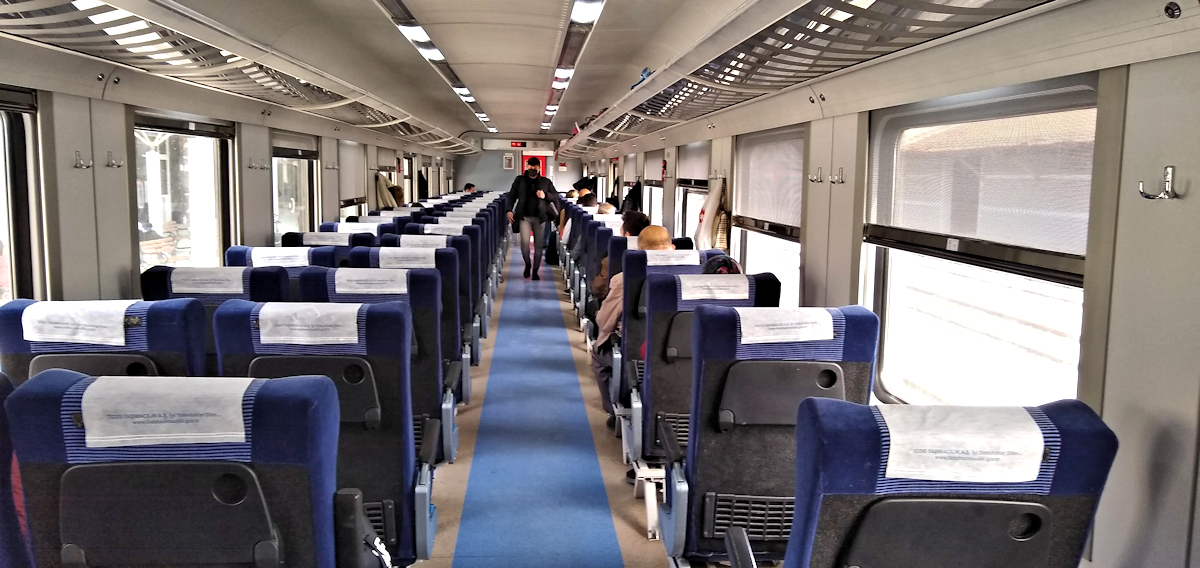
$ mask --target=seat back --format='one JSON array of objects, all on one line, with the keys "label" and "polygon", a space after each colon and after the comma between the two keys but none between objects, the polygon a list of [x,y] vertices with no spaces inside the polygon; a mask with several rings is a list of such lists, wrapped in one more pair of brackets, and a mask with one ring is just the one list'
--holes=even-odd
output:
[{"label": "seat back", "polygon": [[289,301],[290,286],[287,271],[281,267],[228,267],[202,268],[155,266],[141,273],[141,286],[143,297],[149,301],[182,298],[195,298],[205,306],[205,348],[206,358],[204,375],[214,376],[218,374],[215,345],[212,333],[212,316],[217,306],[229,299],[242,299],[261,302]]},{"label": "seat back", "polygon": [[199,376],[204,372],[205,311],[200,301],[195,299],[174,299],[158,301],[117,300],[37,302],[30,300],[14,300],[0,306],[0,368],[16,386],[20,386],[40,370],[58,368],[108,375],[158,375]]},{"label": "seat back", "polygon": [[733,307],[779,307],[780,283],[773,274],[745,275],[679,275],[652,273],[646,277],[647,336],[644,373],[640,386],[642,406],[642,457],[651,461],[661,461],[666,455],[657,431],[657,419],[671,421],[680,447],[686,447],[691,396],[693,355],[692,348],[693,310],[700,305],[715,305]]},{"label": "seat back", "polygon": [[894,568],[905,566],[1019,566],[1033,568],[1073,568],[1079,565],[1094,514],[1117,450],[1117,437],[1085,403],[1070,399],[1035,407],[940,407],[896,405],[873,407],[826,399],[808,399],[799,406],[796,437],[795,505],[785,567],[829,568],[852,565]]},{"label": "seat back", "polygon": [[376,240],[375,236],[369,232],[357,233],[319,232],[289,232],[282,235],[281,247],[324,246],[350,247],[357,246],[372,246]]},{"label": "seat back", "polygon": [[24,509],[23,498],[18,497],[20,490],[20,477],[17,473],[7,416],[3,409],[5,402],[15,389],[8,378],[0,372],[0,565],[16,568],[31,568],[25,534]]},{"label": "seat back", "polygon": [[[477,298],[474,277],[475,267],[471,262],[472,244],[468,236],[414,235],[386,235],[382,242],[382,248],[395,247],[411,249],[433,249],[452,248],[457,252],[458,270],[459,315],[461,327],[464,331],[470,328],[475,311]],[[352,258],[356,259],[352,265],[358,267],[371,267],[369,257],[365,266],[361,253],[352,253]],[[384,253],[380,251],[379,259],[388,258],[400,263],[401,253]]]},{"label": "seat back", "polygon": [[340,265],[339,259],[341,247],[331,246],[309,247],[251,247],[238,245],[229,247],[225,254],[225,266],[256,267],[276,266],[286,268],[289,278],[289,298],[299,298],[299,275],[308,266],[336,267]]},{"label": "seat back", "polygon": [[379,221],[361,222],[325,222],[320,225],[319,232],[358,233],[370,233],[375,239],[375,243],[378,243],[381,236],[385,234],[398,234],[400,229],[396,224],[394,219],[389,223],[385,218]]},{"label": "seat back", "polygon": [[457,361],[461,359],[463,322],[460,318],[459,275],[458,250],[451,248],[432,249],[393,247],[378,247],[372,248],[360,247],[351,252],[351,268],[374,268],[414,270],[421,269],[434,269],[438,274],[440,305],[439,325],[441,340],[441,354],[443,359]]},{"label": "seat back", "polygon": [[482,252],[485,248],[482,223],[476,226],[474,221],[470,224],[460,224],[450,220],[442,218],[445,224],[432,223],[428,224],[415,224],[407,226],[404,234],[399,237],[402,243],[414,241],[411,237],[426,236],[433,238],[421,242],[437,243],[436,238],[440,236],[466,236],[470,242],[471,288],[473,302],[477,303],[483,293],[483,284],[486,277],[487,256]]},{"label": "seat back", "polygon": [[[422,401],[414,400],[410,380],[411,311],[408,305],[399,301],[371,304],[261,303],[232,300],[222,305],[215,314],[216,337],[223,376],[275,378],[292,374],[300,368],[332,377],[340,406],[341,426],[338,437],[337,488],[360,488],[368,513],[375,511],[378,530],[394,559],[412,562],[415,558],[414,509],[416,470],[414,422],[423,425],[425,418],[437,418],[439,414]],[[304,331],[317,321],[322,324],[314,333]]]},{"label": "seat back", "polygon": [[723,251],[715,249],[708,251],[675,250],[671,251],[648,251],[634,250],[625,252],[623,261],[624,287],[624,303],[622,315],[623,353],[625,360],[637,359],[642,344],[646,338],[644,285],[647,274],[652,273],[675,274],[699,274],[705,261],[711,256],[724,255]]},{"label": "seat back", "polygon": [[[327,377],[307,376],[272,381],[218,378],[95,377],[55,368],[41,373],[10,395],[5,407],[23,483],[30,538],[38,566],[182,566],[237,567],[280,564],[305,568],[335,568],[333,507],[338,429],[337,391]],[[204,412],[204,419],[166,423],[130,419],[145,413],[193,414]]]},{"label": "seat back", "polygon": [[693,371],[692,396],[684,473],[689,488],[688,525],[683,555],[697,560],[725,556],[724,530],[732,525],[747,527],[756,552],[765,559],[782,560],[786,548],[794,498],[796,409],[804,398],[816,396],[866,403],[870,396],[879,329],[878,316],[859,305],[840,308],[735,308],[702,304],[694,309],[692,336]]}]

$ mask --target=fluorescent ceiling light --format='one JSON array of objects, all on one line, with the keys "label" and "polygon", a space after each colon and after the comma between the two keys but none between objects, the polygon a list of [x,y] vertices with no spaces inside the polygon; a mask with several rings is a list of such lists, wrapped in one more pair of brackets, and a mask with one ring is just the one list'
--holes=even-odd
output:
[{"label": "fluorescent ceiling light", "polygon": [[556,114],[558,112],[555,110],[548,110],[544,113],[547,115],[552,116]]},{"label": "fluorescent ceiling light", "polygon": [[555,78],[564,79],[568,79],[572,78],[575,69],[557,68],[554,74]]},{"label": "fluorescent ceiling light", "polygon": [[547,105],[546,108],[547,111],[557,111],[559,107],[558,105]]},{"label": "fluorescent ceiling light", "polygon": [[583,24],[591,24],[596,22],[600,16],[603,6],[603,0],[575,0],[571,13],[570,20],[573,22]]},{"label": "fluorescent ceiling light", "polygon": [[445,59],[444,55],[435,47],[417,47],[418,50],[423,57],[430,61],[444,61]]},{"label": "fluorescent ceiling light", "polygon": [[476,102],[476,99],[472,96],[462,96],[464,97],[460,97],[463,101],[469,103]]},{"label": "fluorescent ceiling light", "polygon": [[557,90],[561,90],[566,89],[569,85],[569,81],[554,81],[552,84],[552,88]]},{"label": "fluorescent ceiling light", "polygon": [[471,94],[468,88],[462,87],[453,87],[454,92],[462,96],[470,96]]},{"label": "fluorescent ceiling light", "polygon": [[430,42],[431,40],[425,30],[420,26],[408,26],[398,25],[397,27],[408,40],[414,42]]},{"label": "fluorescent ceiling light", "polygon": [[475,113],[476,116],[480,118],[485,118],[487,117],[486,113]]},{"label": "fluorescent ceiling light", "polygon": [[491,133],[497,133],[498,131],[496,128],[492,127],[488,127],[488,131]]},{"label": "fluorescent ceiling light", "polygon": [[544,129],[548,129],[551,127],[551,123],[542,123],[541,126]]}]

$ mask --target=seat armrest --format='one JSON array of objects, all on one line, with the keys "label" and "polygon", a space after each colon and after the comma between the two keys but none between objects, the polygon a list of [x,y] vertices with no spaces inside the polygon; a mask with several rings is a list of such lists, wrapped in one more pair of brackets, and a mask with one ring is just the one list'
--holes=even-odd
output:
[{"label": "seat armrest", "polygon": [[724,539],[731,568],[757,568],[757,564],[754,558],[747,533],[743,527],[735,526],[730,526],[726,531]]},{"label": "seat armrest", "polygon": [[[390,554],[384,545],[382,537],[375,530],[365,512],[362,491],[352,488],[338,490],[335,495],[335,544],[337,555],[337,567],[342,568],[378,568],[382,566],[390,565]],[[386,557],[387,563],[383,562]]]},{"label": "seat armrest", "polygon": [[419,464],[432,464],[436,461],[438,449],[441,443],[441,420],[434,418],[427,418],[422,429],[423,435],[418,455]]},{"label": "seat armrest", "polygon": [[444,390],[456,391],[462,379],[462,361],[446,360],[443,371],[444,385]]},{"label": "seat armrest", "polygon": [[657,424],[658,435],[666,452],[668,463],[682,462],[685,456],[684,452],[678,442],[675,429],[671,423],[667,421],[662,413],[659,413],[656,420]]}]

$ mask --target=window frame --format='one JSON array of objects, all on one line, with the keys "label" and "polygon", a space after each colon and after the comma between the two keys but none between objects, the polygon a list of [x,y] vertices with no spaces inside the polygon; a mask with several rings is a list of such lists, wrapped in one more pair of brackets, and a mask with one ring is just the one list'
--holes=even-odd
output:
[{"label": "window frame", "polygon": [[35,155],[35,135],[34,114],[36,110],[36,95],[30,91],[27,97],[22,97],[18,91],[3,90],[14,97],[4,97],[6,104],[0,105],[0,128],[4,129],[3,136],[7,140],[5,160],[8,166],[0,175],[5,176],[8,189],[9,232],[5,237],[9,241],[10,289],[12,298],[35,298],[37,293],[34,275],[30,206],[35,184],[34,173],[31,169],[31,157]]},{"label": "window frame", "polygon": [[[1085,256],[1045,250],[871,223],[869,217],[864,223],[864,245],[875,245],[874,259],[863,258],[874,268],[871,290],[872,311],[878,316],[880,329],[876,358],[873,394],[884,404],[908,404],[904,400],[888,391],[883,379],[886,349],[889,276],[889,251],[893,249],[1075,287],[1083,288]],[[1098,73],[1082,74],[938,99],[871,112],[871,146],[869,169],[876,184],[893,186],[899,137],[906,131],[913,128],[1036,115],[1098,107]],[[867,215],[871,209],[890,210],[889,200],[886,205],[868,203]],[[867,197],[871,199],[873,192],[868,186]]]},{"label": "window frame", "polygon": [[707,196],[709,193],[709,180],[703,179],[692,179],[682,178],[677,180],[675,200],[676,210],[678,214],[679,225],[676,229],[676,233],[683,233],[676,235],[676,238],[691,238],[692,235],[688,234],[687,225],[688,220],[687,201],[688,194],[697,194]]},{"label": "window frame", "polygon": [[[236,199],[234,195],[233,147],[236,136],[236,127],[228,124],[211,123],[183,120],[135,112],[133,130],[145,130],[190,136],[213,138],[218,141],[218,194],[217,205],[220,218],[219,244],[218,249],[224,251],[235,242],[236,229],[235,222]],[[132,212],[133,218],[137,219],[137,202],[136,195],[132,202],[134,208]],[[224,254],[219,257],[219,266],[224,266]],[[133,166],[136,169],[136,159]]]},{"label": "window frame", "polygon": [[[274,158],[303,160],[307,164],[308,176],[308,186],[307,190],[308,196],[308,224],[311,231],[320,226],[320,221],[317,216],[316,205],[318,197],[316,188],[318,177],[317,166],[319,159],[319,152],[315,151],[278,147],[272,147],[272,162],[271,175],[273,180],[275,175],[274,166]],[[367,186],[369,193],[374,191],[375,177],[371,175],[371,179]],[[274,228],[274,208],[272,208],[272,225]],[[272,188],[272,195],[275,189]]]}]

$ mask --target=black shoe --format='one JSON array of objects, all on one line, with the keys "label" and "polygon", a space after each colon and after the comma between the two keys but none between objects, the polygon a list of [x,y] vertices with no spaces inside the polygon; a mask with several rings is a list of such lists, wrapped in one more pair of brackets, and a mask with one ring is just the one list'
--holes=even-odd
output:
[{"label": "black shoe", "polygon": [[636,475],[634,469],[629,469],[625,476],[625,482],[631,485],[634,485],[636,480]]},{"label": "black shoe", "polygon": [[534,272],[532,275],[532,280],[537,281],[541,280],[540,279],[540,276],[538,272]]},{"label": "black shoe", "polygon": [[528,279],[531,275],[531,266],[526,264],[524,272],[524,277]]},{"label": "black shoe", "polygon": [[606,422],[606,426],[610,431],[616,429],[616,416],[609,416]]}]

